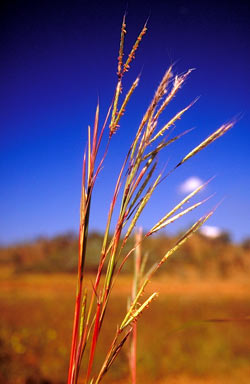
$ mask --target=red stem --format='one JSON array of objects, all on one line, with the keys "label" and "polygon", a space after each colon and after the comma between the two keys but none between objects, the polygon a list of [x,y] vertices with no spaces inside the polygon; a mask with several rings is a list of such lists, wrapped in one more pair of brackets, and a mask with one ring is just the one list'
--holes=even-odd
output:
[{"label": "red stem", "polygon": [[90,356],[88,366],[86,379],[86,383],[88,383],[93,363],[96,345],[98,337],[99,332],[99,328],[100,312],[101,304],[99,303],[97,303],[97,307],[96,314],[95,323],[92,340],[91,348],[90,352]]}]

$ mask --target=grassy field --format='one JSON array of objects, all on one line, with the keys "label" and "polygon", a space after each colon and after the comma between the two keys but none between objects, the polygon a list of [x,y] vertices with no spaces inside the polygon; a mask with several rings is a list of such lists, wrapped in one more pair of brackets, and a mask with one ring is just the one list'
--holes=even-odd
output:
[{"label": "grassy field", "polygon": [[[148,291],[156,290],[160,292],[159,297],[139,320],[138,361],[138,383],[201,384],[229,384],[234,383],[249,384],[250,370],[250,316],[250,282],[245,279],[237,280],[183,280],[166,278],[162,275],[148,287]],[[69,274],[33,275],[12,275],[8,269],[2,269],[0,285],[0,382],[8,384],[65,383],[67,374],[73,311],[73,301],[75,293],[75,277]],[[110,341],[118,321],[125,312],[127,297],[130,292],[130,278],[123,275],[118,283],[120,289],[115,291],[109,307],[102,337],[99,341],[96,367],[98,367]],[[104,383],[130,383],[127,356],[127,350],[124,350],[105,378]],[[88,275],[87,279],[90,287],[94,277]]]}]

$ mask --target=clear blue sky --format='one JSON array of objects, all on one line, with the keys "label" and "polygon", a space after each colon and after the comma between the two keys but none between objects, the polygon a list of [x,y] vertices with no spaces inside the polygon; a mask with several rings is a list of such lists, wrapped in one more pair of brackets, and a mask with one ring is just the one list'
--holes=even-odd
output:
[{"label": "clear blue sky", "polygon": [[[162,162],[168,161],[174,165],[188,151],[224,122],[241,112],[244,116],[228,134],[181,168],[162,185],[140,222],[147,228],[182,197],[179,192],[179,185],[189,177],[196,176],[204,180],[216,174],[216,178],[208,188],[208,193],[217,192],[211,206],[226,195],[226,199],[209,222],[229,232],[237,242],[250,235],[250,181],[249,177],[250,107],[250,14],[248,2],[240,0],[231,5],[226,1],[209,2],[197,1],[122,1],[118,2],[104,1],[6,1],[1,5],[1,62],[0,81],[1,95],[0,170],[1,174],[0,203],[0,243],[4,244],[32,239],[41,235],[49,236],[78,229],[82,154],[85,147],[87,125],[92,124],[96,101],[99,96],[102,113],[106,111],[114,90],[121,21],[126,6],[128,10],[127,20],[126,53],[150,14],[147,33],[127,78],[128,86],[142,69],[141,80],[118,133],[114,137],[107,160],[97,182],[90,227],[95,230],[103,230],[115,177],[135,129],[165,70],[170,63],[175,62],[175,72],[179,73],[191,68],[196,68],[166,114],[166,118],[198,96],[202,97],[176,127],[176,132],[193,127],[197,128],[163,156]],[[204,209],[172,226],[172,231],[181,230],[203,213]]]}]

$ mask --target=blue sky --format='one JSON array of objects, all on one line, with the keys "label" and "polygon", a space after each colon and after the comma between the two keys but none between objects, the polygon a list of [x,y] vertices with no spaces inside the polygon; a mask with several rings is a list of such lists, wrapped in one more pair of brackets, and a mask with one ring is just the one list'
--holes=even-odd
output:
[{"label": "blue sky", "polygon": [[[116,60],[118,53],[121,20],[126,6],[128,11],[125,52],[128,52],[149,14],[148,31],[126,80],[127,88],[141,70],[141,80],[118,131],[113,140],[107,160],[97,181],[91,220],[91,229],[103,231],[115,178],[137,126],[164,72],[170,63],[175,63],[175,73],[181,73],[190,68],[196,68],[166,113],[166,120],[199,95],[199,100],[176,126],[176,132],[195,127],[192,132],[163,155],[161,161],[174,165],[181,157],[222,124],[239,114],[242,116],[236,126],[222,138],[181,168],[162,184],[139,223],[147,229],[181,198],[180,185],[190,177],[194,176],[204,180],[217,175],[204,194],[217,193],[212,202],[207,205],[207,209],[221,199],[227,197],[211,219],[209,223],[230,232],[235,240],[239,241],[250,235],[249,162],[250,112],[250,40],[249,11],[247,2],[241,0],[231,5],[226,2],[177,1],[173,4],[165,1],[115,2],[94,0],[90,3],[85,1],[41,1],[5,2],[2,7],[1,56],[1,95],[0,168],[1,174],[0,225],[0,243],[5,244],[33,239],[38,236],[51,236],[68,231],[78,231],[82,155],[85,147],[87,125],[92,124],[97,98],[99,97],[102,117],[111,101],[116,80]],[[170,228],[170,232],[180,231],[205,211],[205,207]]]}]

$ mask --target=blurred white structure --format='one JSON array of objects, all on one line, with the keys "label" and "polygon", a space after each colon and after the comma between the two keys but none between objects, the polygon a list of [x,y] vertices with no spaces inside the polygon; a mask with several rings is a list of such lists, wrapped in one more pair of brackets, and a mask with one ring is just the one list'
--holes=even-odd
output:
[{"label": "blurred white structure", "polygon": [[183,182],[180,186],[180,192],[183,193],[190,193],[203,184],[203,182],[199,177],[193,176]]},{"label": "blurred white structure", "polygon": [[219,237],[222,233],[222,230],[219,228],[215,226],[214,226],[205,225],[201,227],[200,232],[203,235],[210,238],[215,238]]}]

